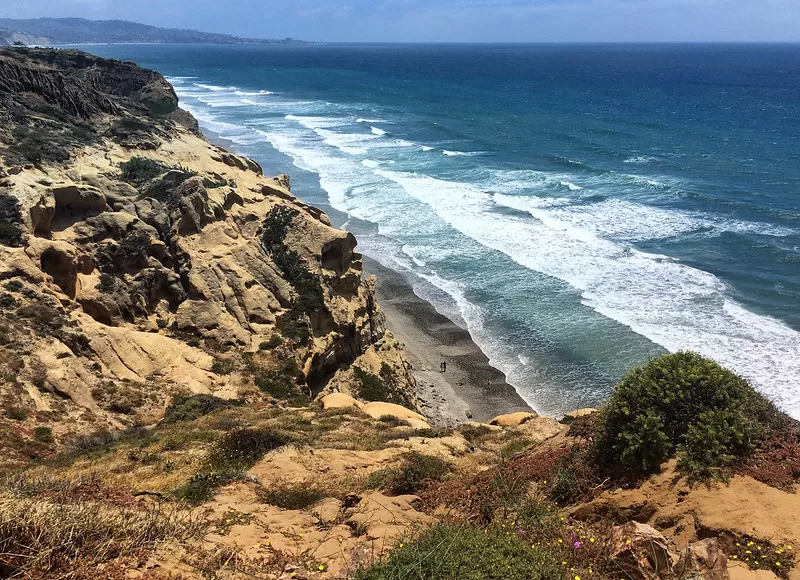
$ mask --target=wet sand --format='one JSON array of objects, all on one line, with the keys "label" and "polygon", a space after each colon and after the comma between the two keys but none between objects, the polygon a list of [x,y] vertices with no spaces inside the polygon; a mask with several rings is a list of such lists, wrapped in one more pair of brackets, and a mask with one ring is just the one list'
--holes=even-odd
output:
[{"label": "wet sand", "polygon": [[[437,426],[448,426],[472,420],[486,422],[499,414],[531,409],[507,381],[504,374],[490,365],[488,358],[474,342],[468,332],[437,311],[433,305],[417,296],[402,274],[384,267],[364,256],[364,273],[377,275],[376,297],[387,318],[388,327],[398,340],[405,344],[418,386],[418,393],[425,413]],[[446,362],[446,372],[440,372],[440,362]]]}]

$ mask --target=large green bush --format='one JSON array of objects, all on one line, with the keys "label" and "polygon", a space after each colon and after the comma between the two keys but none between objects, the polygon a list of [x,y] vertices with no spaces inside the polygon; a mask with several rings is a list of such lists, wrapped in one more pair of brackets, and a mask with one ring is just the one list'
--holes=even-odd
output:
[{"label": "large green bush", "polygon": [[412,579],[463,580],[550,580],[564,577],[564,568],[557,557],[545,549],[533,548],[524,536],[492,527],[485,531],[478,528],[440,524],[425,532],[415,540],[399,544],[387,559],[367,569],[354,573],[355,580],[395,580]]},{"label": "large green bush", "polygon": [[725,476],[726,470],[735,460],[752,452],[757,442],[769,432],[780,413],[770,402],[756,392],[746,380],[712,361],[692,352],[679,352],[661,356],[629,372],[617,386],[602,414],[595,446],[595,457],[602,469],[635,476],[655,472],[663,462],[677,452],[680,470],[694,480]]}]

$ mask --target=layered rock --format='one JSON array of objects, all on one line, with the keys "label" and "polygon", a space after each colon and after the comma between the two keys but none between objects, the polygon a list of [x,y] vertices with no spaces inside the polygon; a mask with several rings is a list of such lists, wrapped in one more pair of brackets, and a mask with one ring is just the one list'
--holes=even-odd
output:
[{"label": "layered rock", "polygon": [[[157,420],[173,392],[211,393],[228,398],[260,396],[246,372],[221,372],[214,365],[240,355],[263,366],[291,359],[300,370],[299,386],[315,394],[326,389],[347,391],[353,367],[392,370],[392,386],[415,409],[414,384],[402,349],[388,332],[370,280],[364,280],[353,235],[333,228],[325,213],[298,200],[290,191],[288,177],[266,178],[259,164],[212,145],[195,131],[196,122],[178,107],[174,91],[157,73],[75,52],[24,50],[0,52],[0,116],[9,122],[0,138],[6,145],[0,170],[0,209],[6,222],[0,234],[0,317],[4,329],[0,357],[22,360],[22,371],[5,376],[0,391],[3,406],[24,408],[30,419],[13,424],[24,439],[36,419],[50,423],[60,442],[77,433]],[[58,134],[65,127],[84,126],[89,137],[83,142],[59,141],[63,156],[19,146],[14,137],[37,128],[14,114],[20,108],[48,110],[43,122]],[[286,216],[278,240],[264,241],[273,216]],[[42,363],[47,371],[34,382],[26,370]],[[282,336],[284,346],[272,352],[265,344]]]}]

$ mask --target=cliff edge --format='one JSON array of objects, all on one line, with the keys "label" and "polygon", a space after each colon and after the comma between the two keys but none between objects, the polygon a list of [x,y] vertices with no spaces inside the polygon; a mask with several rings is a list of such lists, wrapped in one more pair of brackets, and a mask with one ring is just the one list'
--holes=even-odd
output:
[{"label": "cliff edge", "polygon": [[[191,115],[179,108],[175,92],[161,75],[130,63],[100,58],[76,51],[4,48],[0,53],[0,320],[0,357],[6,369],[0,387],[3,407],[14,411],[1,417],[4,457],[21,460],[43,456],[86,433],[155,423],[174,395],[209,394],[226,399],[287,401],[313,398],[326,388],[417,409],[413,380],[403,350],[387,330],[369,279],[364,281],[353,235],[333,228],[326,214],[301,202],[290,191],[288,177],[266,178],[258,164],[207,142]],[[367,393],[362,381],[353,377],[352,366],[359,366],[359,378],[380,386]],[[52,430],[44,442],[33,437],[36,428]]]}]

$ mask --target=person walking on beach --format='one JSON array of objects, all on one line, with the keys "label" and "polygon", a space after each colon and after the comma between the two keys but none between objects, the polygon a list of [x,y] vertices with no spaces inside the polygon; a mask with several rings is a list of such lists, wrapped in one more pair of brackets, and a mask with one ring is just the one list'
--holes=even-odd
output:
[{"label": "person walking on beach", "polygon": [[446,373],[446,361],[442,361],[440,365],[440,372],[444,373],[445,371]]}]

